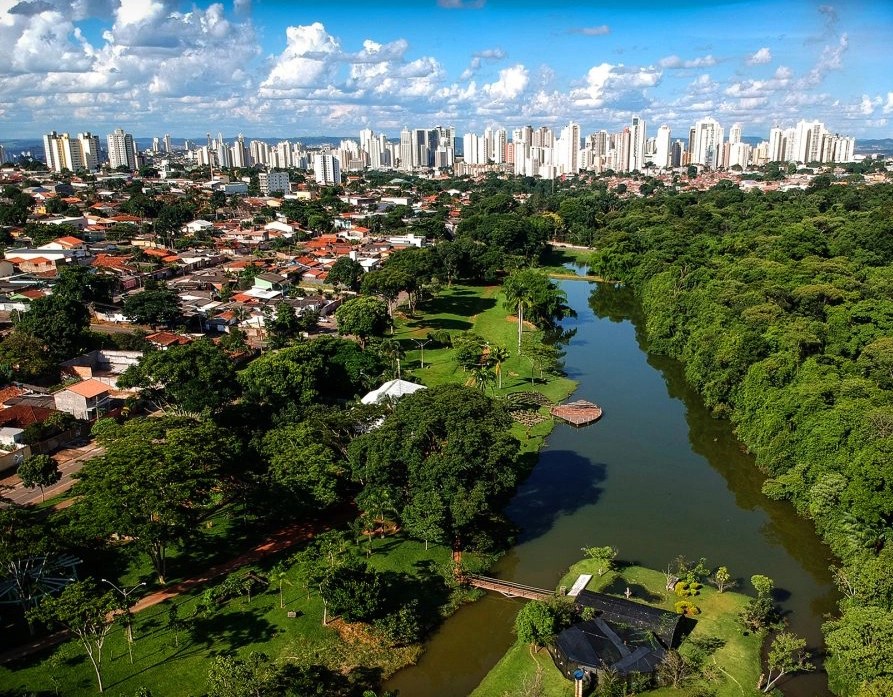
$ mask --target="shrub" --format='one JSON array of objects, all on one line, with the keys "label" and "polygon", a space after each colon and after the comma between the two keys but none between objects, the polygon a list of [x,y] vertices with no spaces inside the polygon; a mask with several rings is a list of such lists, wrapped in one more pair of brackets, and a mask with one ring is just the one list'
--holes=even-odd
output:
[{"label": "shrub", "polygon": [[675,603],[674,607],[677,614],[684,615],[688,617],[692,617],[702,613],[699,607],[688,601],[683,600]]}]

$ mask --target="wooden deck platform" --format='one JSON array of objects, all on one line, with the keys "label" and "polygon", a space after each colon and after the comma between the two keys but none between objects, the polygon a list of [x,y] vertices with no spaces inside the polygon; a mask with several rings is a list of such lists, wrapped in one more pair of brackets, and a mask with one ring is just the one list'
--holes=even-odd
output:
[{"label": "wooden deck platform", "polygon": [[577,401],[556,405],[550,409],[550,413],[554,416],[563,420],[575,426],[582,426],[590,424],[601,418],[603,411],[597,404],[584,400],[577,400]]}]

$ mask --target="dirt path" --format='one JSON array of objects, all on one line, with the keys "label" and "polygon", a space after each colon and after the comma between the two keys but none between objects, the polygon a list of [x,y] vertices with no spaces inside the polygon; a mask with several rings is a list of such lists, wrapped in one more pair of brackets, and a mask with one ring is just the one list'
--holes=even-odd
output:
[{"label": "dirt path", "polygon": [[[345,506],[345,510],[336,510],[329,520],[290,525],[274,533],[265,541],[257,545],[248,551],[224,563],[211,567],[203,574],[180,582],[145,596],[132,606],[132,612],[139,612],[186,592],[195,587],[211,581],[272,554],[285,550],[322,532],[329,530],[334,526],[348,520],[351,513]],[[68,631],[59,631],[0,654],[0,665],[14,662],[35,653],[62,643],[70,638]]]}]

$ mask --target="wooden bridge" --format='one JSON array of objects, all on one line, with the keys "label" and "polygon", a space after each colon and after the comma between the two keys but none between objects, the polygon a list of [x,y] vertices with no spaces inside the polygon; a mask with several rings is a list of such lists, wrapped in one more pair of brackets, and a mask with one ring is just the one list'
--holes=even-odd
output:
[{"label": "wooden bridge", "polygon": [[467,583],[473,587],[480,588],[500,593],[507,597],[517,597],[534,600],[542,600],[555,595],[555,591],[548,590],[506,581],[499,579],[482,576],[474,574],[468,574],[466,578]]}]

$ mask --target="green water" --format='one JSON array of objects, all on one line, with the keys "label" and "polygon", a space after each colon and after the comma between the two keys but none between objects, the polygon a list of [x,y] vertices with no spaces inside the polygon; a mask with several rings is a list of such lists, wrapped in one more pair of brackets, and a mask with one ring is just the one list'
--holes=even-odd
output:
[{"label": "green water", "polygon": [[[581,557],[581,546],[617,545],[622,559],[663,570],[679,553],[691,558],[706,557],[710,566],[726,565],[734,576],[746,579],[759,572],[775,579],[791,629],[806,637],[814,649],[820,648],[822,615],[834,611],[836,596],[827,566],[833,561],[808,522],[796,516],[790,505],[770,501],[759,493],[763,478],[733,436],[728,422],[713,420],[697,396],[686,387],[679,363],[647,353],[637,333],[638,307],[628,290],[593,284],[568,280],[561,283],[579,317],[564,323],[578,331],[567,347],[564,371],[580,384],[574,396],[597,402],[605,411],[599,423],[581,429],[559,424],[551,435],[537,465],[510,505],[509,514],[522,530],[516,545],[497,565],[493,575],[534,586],[553,588],[566,568]],[[400,672],[386,684],[386,689],[399,689],[402,697],[462,697],[469,694],[512,642],[511,626],[521,602],[491,595],[455,614],[431,640],[419,664]],[[782,686],[788,697],[828,695],[824,673],[797,676]]]}]

